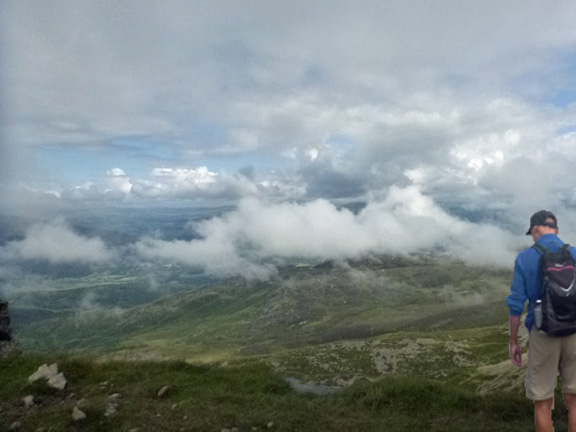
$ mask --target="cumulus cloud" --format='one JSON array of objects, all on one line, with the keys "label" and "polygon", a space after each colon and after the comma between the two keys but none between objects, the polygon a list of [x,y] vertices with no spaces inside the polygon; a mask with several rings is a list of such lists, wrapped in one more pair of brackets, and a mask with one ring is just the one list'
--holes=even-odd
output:
[{"label": "cumulus cloud", "polygon": [[[576,4],[570,0],[556,0],[553,5],[525,0],[502,2],[358,1],[329,0],[278,2],[255,0],[245,3],[213,0],[202,5],[181,0],[166,2],[144,0],[137,5],[110,1],[30,1],[6,3],[0,18],[3,99],[0,156],[0,199],[25,213],[40,214],[67,204],[151,204],[202,200],[241,201],[237,210],[194,227],[201,240],[168,242],[145,238],[133,247],[142,258],[177,260],[215,274],[241,274],[259,278],[273,273],[275,263],[294,258],[338,260],[382,253],[408,254],[432,247],[475,263],[508,264],[521,241],[509,233],[522,231],[530,214],[543,207],[557,212],[563,233],[576,234],[576,181],[576,107],[573,57],[576,47]],[[57,262],[106,262],[113,253],[99,239],[80,236],[61,221],[31,227],[24,241],[10,243],[10,250],[19,257]],[[362,202],[367,206],[356,214],[333,203]]]},{"label": "cumulus cloud", "polygon": [[134,181],[131,191],[138,198],[150,198],[171,199],[176,198],[185,199],[214,198],[237,199],[241,197],[258,194],[258,187],[250,177],[240,173],[216,173],[211,171],[206,167],[202,166],[195,168],[158,168],[153,170],[150,178]]},{"label": "cumulus cloud", "polygon": [[[218,196],[229,199],[278,192],[283,188],[267,189],[267,184],[284,182],[286,192],[303,191],[308,198],[356,197],[400,183],[406,170],[427,169],[434,171],[435,183],[427,192],[448,193],[455,178],[470,196],[485,173],[520,157],[537,158],[538,148],[547,168],[554,158],[546,156],[574,126],[573,65],[576,7],[569,0],[556,1],[553,8],[538,1],[470,4],[452,1],[442,3],[361,1],[353,6],[343,1],[291,2],[288,6],[253,0],[250,7],[217,0],[202,7],[178,0],[170,7],[155,1],[120,6],[115,2],[59,1],[46,3],[35,1],[15,2],[5,6],[1,21],[4,90],[6,142],[0,175],[6,177],[6,160],[11,159],[10,177],[43,184],[46,176],[58,177],[65,162],[43,158],[43,170],[36,169],[29,152],[75,149],[88,169],[94,159],[105,158],[111,168],[104,177],[77,180],[74,188],[63,186],[58,195],[64,200],[124,199],[132,195],[142,199],[193,199]],[[256,170],[251,183],[218,165],[232,156],[274,159],[281,169]],[[114,158],[140,165],[139,175],[125,175]],[[200,172],[206,158],[215,162]],[[574,163],[575,154],[568,150],[568,159]],[[151,167],[166,166],[160,173]]]},{"label": "cumulus cloud", "polygon": [[27,230],[25,240],[9,242],[6,249],[19,258],[29,260],[45,260],[52,263],[58,264],[79,262],[84,263],[105,263],[110,261],[114,256],[101,239],[84,237],[74,232],[68,224],[62,219],[57,219],[52,222],[33,225]]},{"label": "cumulus cloud", "polygon": [[378,254],[400,254],[407,255],[421,251],[435,249],[474,264],[511,267],[519,242],[517,237],[504,230],[486,224],[466,222],[448,214],[415,186],[403,188],[393,187],[384,200],[370,204],[357,214],[343,208],[339,209],[328,201],[320,199],[311,202],[268,204],[256,199],[248,199],[241,202],[237,210],[226,215],[203,222],[195,229],[203,236],[200,240],[170,242],[154,239],[143,240],[136,245],[136,251],[145,258],[173,260],[200,267],[213,274],[242,274],[248,277],[267,277],[273,270],[270,264],[297,258],[320,260],[342,260]]}]

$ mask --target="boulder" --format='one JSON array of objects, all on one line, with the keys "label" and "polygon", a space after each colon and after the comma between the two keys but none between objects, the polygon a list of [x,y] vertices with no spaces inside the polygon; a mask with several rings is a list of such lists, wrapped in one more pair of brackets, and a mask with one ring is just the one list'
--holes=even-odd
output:
[{"label": "boulder", "polygon": [[67,381],[64,376],[63,373],[59,373],[48,380],[47,383],[50,387],[60,390],[62,390],[66,387],[67,383]]},{"label": "boulder", "polygon": [[58,368],[57,364],[53,364],[49,366],[46,364],[40,366],[37,371],[28,378],[28,382],[33,382],[44,379],[50,387],[55,388],[59,390],[63,390],[67,386],[67,381],[62,373],[58,373]]},{"label": "boulder", "polygon": [[47,364],[43,364],[43,365],[39,367],[37,371],[31,375],[28,379],[29,382],[34,382],[43,379],[49,380],[50,379],[58,374],[58,368],[57,364],[53,364],[49,366]]}]

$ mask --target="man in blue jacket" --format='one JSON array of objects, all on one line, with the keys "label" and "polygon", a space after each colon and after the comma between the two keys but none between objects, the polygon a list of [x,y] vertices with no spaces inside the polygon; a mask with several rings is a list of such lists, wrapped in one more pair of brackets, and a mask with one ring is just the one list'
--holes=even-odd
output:
[{"label": "man in blue jacket", "polygon": [[[512,284],[506,303],[509,308],[509,324],[510,332],[509,355],[512,363],[518,367],[522,366],[522,349],[518,342],[518,333],[521,315],[528,299],[527,314],[525,324],[529,332],[529,344],[527,368],[525,384],[527,397],[534,401],[534,419],[537,432],[553,432],[552,414],[554,390],[557,384],[558,372],[562,379],[562,389],[565,402],[569,410],[569,432],[576,432],[576,334],[562,337],[552,337],[534,328],[534,305],[540,294],[541,277],[539,264],[540,254],[535,248],[531,247],[519,253],[516,259]],[[551,212],[542,209],[530,218],[530,227],[525,235],[531,235],[534,241],[551,251],[557,251],[563,243],[558,236],[557,217]],[[571,248],[572,255],[576,258],[576,248]]]}]

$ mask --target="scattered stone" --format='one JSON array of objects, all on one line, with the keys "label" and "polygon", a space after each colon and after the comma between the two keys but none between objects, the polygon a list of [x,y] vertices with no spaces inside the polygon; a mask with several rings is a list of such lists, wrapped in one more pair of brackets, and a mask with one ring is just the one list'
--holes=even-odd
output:
[{"label": "scattered stone", "polygon": [[29,395],[23,398],[23,400],[24,406],[28,409],[34,406],[34,397],[33,395]]},{"label": "scattered stone", "polygon": [[80,408],[86,405],[87,401],[88,402],[86,398],[81,398],[76,404],[76,406]]},{"label": "scattered stone", "polygon": [[234,426],[231,430],[231,432],[239,432],[239,428],[235,427]]},{"label": "scattered stone", "polygon": [[169,386],[164,386],[158,391],[157,395],[158,397],[162,397],[166,396],[171,389],[171,387]]},{"label": "scattered stone", "polygon": [[28,378],[28,382],[35,382],[42,379],[46,379],[49,386],[57,389],[62,390],[66,387],[67,381],[62,373],[58,373],[58,367],[56,363],[49,366],[45,364],[39,367],[37,371]]},{"label": "scattered stone", "polygon": [[115,415],[117,412],[117,406],[114,404],[109,402],[106,405],[104,416],[109,417]]},{"label": "scattered stone", "polygon": [[77,407],[74,407],[72,414],[72,417],[74,421],[78,421],[86,419],[86,414]]},{"label": "scattered stone", "polygon": [[274,422],[270,422],[267,424],[267,428],[269,429],[273,427],[274,426]]},{"label": "scattered stone", "polygon": [[224,428],[220,431],[223,432],[231,432],[228,428]]},{"label": "scattered stone", "polygon": [[117,409],[118,407],[121,403],[122,395],[119,393],[115,393],[110,395],[109,395],[104,414],[107,417],[113,416],[117,413]]},{"label": "scattered stone", "polygon": [[129,432],[140,432],[140,429],[138,428],[133,428],[128,431]]},{"label": "scattered stone", "polygon": [[62,390],[66,387],[67,383],[67,381],[64,376],[62,372],[50,378],[47,383],[50,387],[60,390]]},{"label": "scattered stone", "polygon": [[22,425],[22,423],[20,422],[15,422],[11,424],[9,428],[9,431],[16,431],[21,429]]},{"label": "scattered stone", "polygon": [[46,363],[39,367],[37,371],[31,375],[28,379],[29,382],[33,382],[37,381],[41,379],[50,379],[58,374],[58,368],[56,363],[49,366]]},{"label": "scattered stone", "polygon": [[122,395],[119,393],[115,393],[108,396],[108,402],[112,403],[117,405],[121,403]]}]

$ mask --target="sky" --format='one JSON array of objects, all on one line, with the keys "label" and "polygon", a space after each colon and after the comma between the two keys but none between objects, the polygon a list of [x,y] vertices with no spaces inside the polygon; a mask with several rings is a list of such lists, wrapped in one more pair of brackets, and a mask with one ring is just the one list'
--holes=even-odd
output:
[{"label": "sky", "polygon": [[[562,232],[576,236],[576,49],[576,3],[568,0],[543,1],[523,0],[465,2],[453,0],[369,1],[314,0],[172,1],[3,0],[0,18],[0,194],[4,211],[40,214],[49,210],[80,207],[238,204],[235,214],[203,225],[204,242],[168,245],[144,238],[135,248],[144,258],[194,256],[198,247],[226,254],[237,268],[247,268],[247,257],[238,252],[238,244],[250,243],[253,257],[300,255],[337,256],[448,245],[454,253],[467,254],[471,244],[487,252],[505,241],[508,257],[518,248],[531,213],[546,208],[558,214]],[[365,202],[367,206],[359,215],[338,208],[338,204]],[[313,242],[294,247],[294,234],[306,229]],[[101,260],[106,251],[98,239],[84,238]],[[214,260],[187,258],[217,274]],[[43,248],[19,243],[13,248],[27,255]],[[59,218],[45,226],[70,231]]]}]

